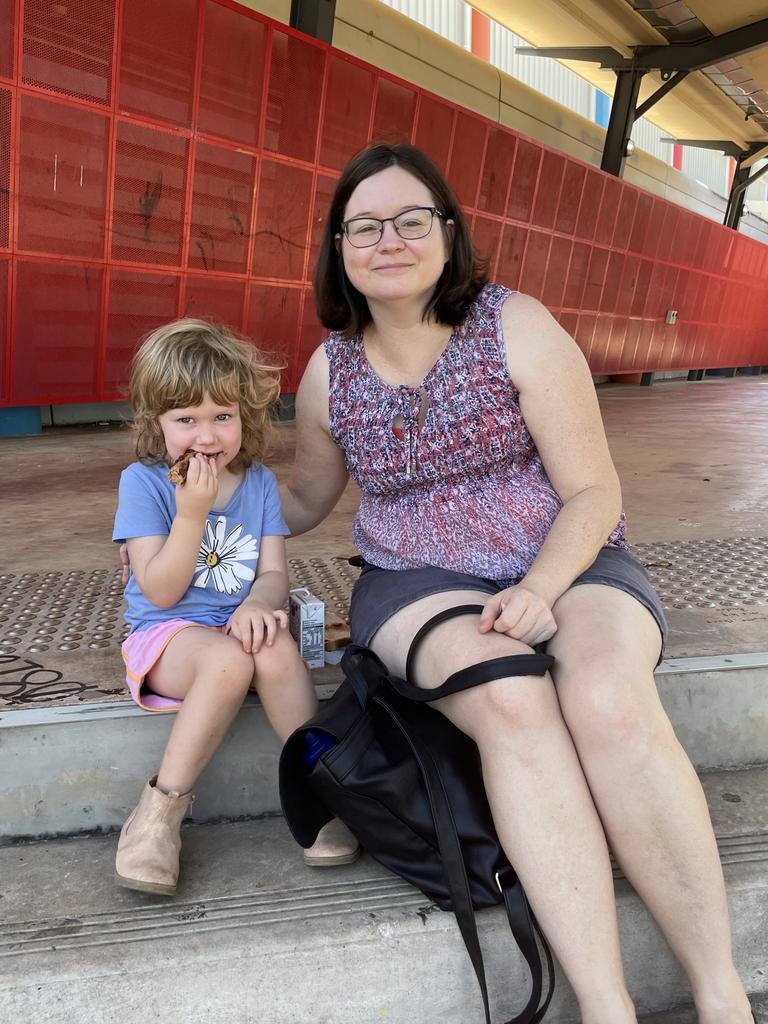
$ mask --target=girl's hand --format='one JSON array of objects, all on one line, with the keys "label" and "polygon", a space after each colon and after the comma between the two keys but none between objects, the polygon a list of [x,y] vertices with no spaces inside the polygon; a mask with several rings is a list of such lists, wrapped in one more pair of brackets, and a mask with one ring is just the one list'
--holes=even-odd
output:
[{"label": "girl's hand", "polygon": [[487,633],[492,630],[499,632],[533,647],[551,638],[558,629],[550,607],[539,595],[519,584],[490,597],[485,603],[480,620],[479,629],[481,633]]},{"label": "girl's hand", "polygon": [[288,620],[286,613],[281,610],[273,610],[252,599],[247,599],[237,609],[231,618],[226,631],[241,641],[245,652],[255,654],[259,652],[264,644],[272,646],[278,630],[287,628]]},{"label": "girl's hand", "polygon": [[192,519],[204,519],[214,506],[218,488],[217,471],[215,459],[209,459],[200,453],[196,453],[189,463],[186,483],[176,486],[176,505],[177,515]]}]

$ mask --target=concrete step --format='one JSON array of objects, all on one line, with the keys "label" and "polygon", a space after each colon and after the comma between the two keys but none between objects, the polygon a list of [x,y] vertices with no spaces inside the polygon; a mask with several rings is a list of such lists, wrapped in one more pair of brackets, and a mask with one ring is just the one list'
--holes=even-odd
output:
[{"label": "concrete step", "polygon": [[[172,723],[172,716],[145,713],[125,699],[44,707],[14,708],[0,711],[0,843],[19,837],[36,838],[118,827],[132,808],[147,777],[155,772]],[[661,664],[656,675],[660,694],[680,739],[698,769],[768,763],[768,657],[767,653],[669,660]],[[276,781],[279,746],[256,699],[249,698],[199,785],[193,820],[202,822],[279,813]],[[332,694],[339,670],[324,669],[317,688],[321,699]]]},{"label": "concrete step", "polygon": [[[438,911],[423,895],[365,857],[354,866],[321,871],[305,868],[281,818],[258,821],[185,827],[180,892],[171,900],[143,896],[112,885],[115,836],[78,837],[7,846],[0,850],[0,876],[4,881],[0,912],[0,1023],[83,1024],[221,1024],[481,1024],[482,1012],[477,987],[452,915]],[[736,962],[749,992],[768,998],[768,768],[705,774],[704,780],[718,836],[732,913]],[[656,1024],[687,1024],[689,1017],[669,1011],[691,999],[686,979],[632,889],[618,876],[616,888],[627,980],[640,1014],[663,1013]],[[503,911],[495,909],[478,914],[496,1020],[507,1019],[524,999],[525,977],[520,957],[513,951]],[[569,1024],[578,1020],[574,997],[560,974],[547,1024]]]}]

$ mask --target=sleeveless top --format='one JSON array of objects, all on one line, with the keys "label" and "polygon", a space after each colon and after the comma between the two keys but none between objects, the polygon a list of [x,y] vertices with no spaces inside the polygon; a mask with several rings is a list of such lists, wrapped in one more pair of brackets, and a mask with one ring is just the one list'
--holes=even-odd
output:
[{"label": "sleeveless top", "polygon": [[[471,305],[463,322],[454,329],[447,345],[419,387],[387,385],[367,361],[361,335],[348,340],[335,331],[323,342],[330,369],[329,415],[331,436],[344,452],[349,473],[363,491],[353,530],[353,538],[364,560],[382,568],[399,570],[433,565],[498,581],[507,585],[525,576],[563,505],[545,471],[518,404],[518,392],[508,373],[500,316],[501,307],[512,291],[500,285],[486,285]],[[624,514],[604,545],[626,549]]]}]

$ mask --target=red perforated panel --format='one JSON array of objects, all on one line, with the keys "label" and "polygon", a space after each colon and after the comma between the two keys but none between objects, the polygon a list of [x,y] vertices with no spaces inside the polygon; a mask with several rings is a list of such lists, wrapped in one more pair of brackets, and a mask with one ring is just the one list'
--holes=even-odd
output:
[{"label": "red perforated panel", "polygon": [[0,77],[11,79],[14,73],[14,45],[16,21],[15,0],[0,0]]},{"label": "red perforated panel", "polygon": [[201,275],[191,275],[187,277],[184,310],[184,315],[198,318],[207,319],[226,324],[238,332],[242,331],[245,294],[245,281]]},{"label": "red perforated panel", "polygon": [[7,327],[9,306],[8,308],[11,264],[9,259],[0,259],[0,404],[7,399],[6,374],[6,367],[8,348],[8,334]]},{"label": "red perforated panel", "polygon": [[378,141],[403,142],[410,142],[416,105],[416,92],[404,84],[398,84],[380,75],[378,82],[377,95],[375,105],[372,138]]},{"label": "red perforated panel", "polygon": [[198,0],[127,0],[123,5],[119,72],[120,76],[119,103],[121,110],[143,114],[152,119],[188,126],[191,119],[197,39]]},{"label": "red perforated panel", "polygon": [[312,174],[305,170],[264,158],[262,162],[258,196],[258,208],[253,253],[252,273],[256,276],[298,281],[302,278],[306,252],[312,180]]},{"label": "red perforated panel", "polygon": [[276,361],[284,365],[283,379],[289,381],[296,380],[296,356],[301,298],[300,289],[262,284],[253,284],[250,289],[248,318],[246,332],[262,350],[272,354]]},{"label": "red perforated panel", "polygon": [[510,172],[514,162],[516,139],[508,132],[501,129],[491,129],[488,134],[485,156],[477,204],[478,209],[500,216],[504,214],[511,178]]},{"label": "red perforated panel", "polygon": [[419,106],[414,144],[426,152],[444,173],[447,168],[452,138],[455,115],[454,109],[429,94],[423,94]]},{"label": "red perforated panel", "polygon": [[256,160],[247,154],[210,145],[199,143],[196,150],[194,185],[188,261],[189,266],[204,270],[228,272],[245,272],[251,231],[251,212]]},{"label": "red perforated panel", "polygon": [[306,161],[314,161],[322,93],[325,50],[301,39],[284,33],[274,32],[272,36],[272,47],[264,143],[265,149]]},{"label": "red perforated panel", "polygon": [[260,123],[267,28],[262,22],[245,18],[238,12],[209,0],[206,5],[203,59],[201,74],[198,125],[200,130],[225,137],[252,147],[257,145]]},{"label": "red perforated panel", "polygon": [[136,271],[113,270],[110,275],[108,317],[103,386],[105,398],[122,397],[121,389],[127,381],[130,360],[141,339],[156,327],[175,318],[178,306],[179,278],[173,275],[148,274]]},{"label": "red perforated panel", "polygon": [[104,248],[109,122],[103,115],[32,96],[23,96],[21,100],[18,245],[21,250],[91,259],[103,259]]},{"label": "red perforated panel", "polygon": [[8,90],[0,89],[0,248],[5,248],[9,246],[10,212],[10,165],[11,103],[11,94]]},{"label": "red perforated panel", "polygon": [[471,208],[475,206],[483,164],[486,137],[488,130],[487,123],[482,119],[461,113],[457,113],[454,137],[461,140],[459,145],[454,144],[449,162],[448,176],[459,200],[463,205]]},{"label": "red perforated panel", "polygon": [[[82,401],[119,396],[131,354],[141,334],[180,311],[243,327],[286,363],[282,384],[290,392],[323,333],[314,311],[309,285],[335,179],[348,156],[370,138],[416,142],[446,170],[473,226],[477,250],[488,259],[493,279],[540,297],[586,353],[594,373],[768,363],[768,307],[764,300],[768,248],[365,64],[225,0],[123,0],[118,20],[116,0],[26,0],[21,81],[13,80],[14,26],[21,24],[22,0],[0,0],[0,248],[11,261],[0,265],[0,296],[15,295],[6,348],[0,350],[1,403]],[[664,323],[667,309],[678,309],[678,325]]]},{"label": "red perforated panel", "polygon": [[112,60],[114,39],[115,11],[113,4],[98,0],[67,0],[58,4],[47,0],[25,0],[24,16],[22,76],[25,83],[40,86],[61,93],[107,104],[111,101]]},{"label": "red perforated panel", "polygon": [[89,401],[98,393],[96,375],[103,271],[96,266],[52,264],[19,260],[16,269],[15,335],[12,341],[12,379],[9,399],[11,404],[20,405],[39,402]]},{"label": "red perforated panel", "polygon": [[533,202],[542,154],[541,147],[524,138],[520,138],[517,144],[514,163],[511,169],[511,182],[507,207],[507,216],[511,219],[524,222],[530,219],[533,206]]},{"label": "red perforated panel", "polygon": [[187,143],[184,137],[121,121],[118,126],[114,191],[114,209],[112,231],[112,255],[114,259],[161,265],[178,265],[181,259],[183,218],[187,161]]},{"label": "red perforated panel", "polygon": [[319,164],[339,171],[354,153],[364,146],[368,137],[375,77],[372,70],[333,55],[329,58],[327,87],[323,119]]}]

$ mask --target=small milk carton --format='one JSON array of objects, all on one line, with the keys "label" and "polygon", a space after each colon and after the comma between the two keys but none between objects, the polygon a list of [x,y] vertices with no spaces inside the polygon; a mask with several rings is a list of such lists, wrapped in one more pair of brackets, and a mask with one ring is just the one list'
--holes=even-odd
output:
[{"label": "small milk carton", "polygon": [[298,588],[290,591],[289,603],[290,619],[290,631],[297,643],[300,654],[311,668],[323,667],[325,660],[325,604],[306,588]]}]

